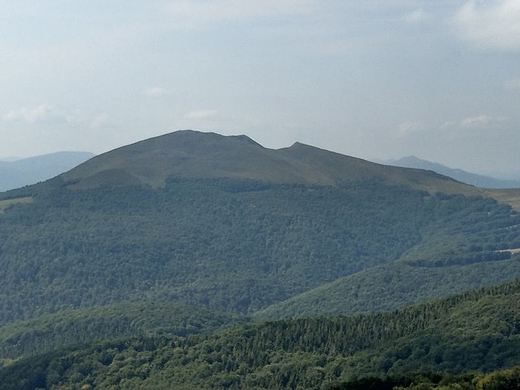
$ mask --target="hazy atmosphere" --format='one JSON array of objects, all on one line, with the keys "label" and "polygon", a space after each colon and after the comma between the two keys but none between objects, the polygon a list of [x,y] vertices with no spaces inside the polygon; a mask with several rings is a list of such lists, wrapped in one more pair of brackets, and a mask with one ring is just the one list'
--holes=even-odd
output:
[{"label": "hazy atmosphere", "polygon": [[365,0],[318,1],[308,0],[120,1],[0,1],[0,157],[25,157],[64,150],[78,150],[99,153],[136,141],[181,129],[193,129],[228,134],[246,134],[268,148],[286,147],[297,141],[366,159],[397,158],[412,154],[429,160],[480,173],[520,174],[520,2],[516,0],[462,1]]}]

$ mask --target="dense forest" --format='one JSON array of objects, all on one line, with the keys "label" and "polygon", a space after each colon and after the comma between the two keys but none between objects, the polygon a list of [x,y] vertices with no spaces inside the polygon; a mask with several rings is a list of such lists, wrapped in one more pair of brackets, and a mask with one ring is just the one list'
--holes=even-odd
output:
[{"label": "dense forest", "polygon": [[0,194],[0,389],[168,389],[348,389],[393,388],[500,389],[517,380],[520,363],[520,281],[520,236],[520,214],[508,205],[477,195],[486,193],[431,172],[386,167],[300,144],[280,150],[265,149],[248,138],[180,132],[111,151],[49,181]]},{"label": "dense forest", "polygon": [[323,285],[282,302],[258,311],[252,314],[255,319],[302,318],[312,316],[351,315],[357,313],[375,313],[385,311],[389,311],[412,304],[446,296],[453,292],[470,290],[484,286],[491,286],[502,280],[507,280],[509,275],[517,275],[520,257],[518,254],[513,254],[510,259],[493,262],[483,262],[462,266],[458,265],[447,267],[414,267],[400,261],[368,269]]},{"label": "dense forest", "polygon": [[[166,302],[173,301],[206,306],[216,310],[249,314],[333,281],[384,264],[400,261],[410,270],[435,269],[433,284],[460,266],[459,274],[470,273],[473,284],[447,285],[441,294],[424,294],[423,299],[509,280],[520,274],[520,263],[511,257],[511,253],[497,251],[519,247],[520,216],[507,207],[487,198],[469,198],[457,195],[434,195],[400,186],[391,186],[375,181],[349,183],[339,186],[314,186],[275,184],[254,181],[225,179],[170,179],[163,190],[140,186],[104,187],[80,191],[62,190],[60,178],[41,186],[5,193],[4,197],[31,196],[34,203],[11,205],[0,217],[0,263],[1,286],[0,318],[1,324],[65,310],[86,308],[122,302]],[[401,306],[418,301],[420,297],[411,297],[407,300],[395,299]],[[471,268],[475,263],[489,267],[479,275],[479,268]],[[337,307],[337,314],[350,312]],[[363,304],[370,309],[372,303],[368,300]],[[390,299],[393,292],[382,294]]]},{"label": "dense forest", "polygon": [[53,314],[44,315],[35,319],[13,322],[0,328],[0,359],[7,361],[23,356],[40,354],[68,346],[118,338],[126,336],[147,336],[172,335],[185,336],[193,334],[209,334],[221,329],[246,322],[247,318],[240,316],[214,312],[201,308],[191,307],[174,303],[123,303],[87,309],[63,311]]},{"label": "dense forest", "polygon": [[[11,389],[109,388],[128,389],[198,388],[203,389],[370,389],[367,384],[385,382],[406,388],[431,388],[440,383],[447,387],[460,382],[469,389],[505,389],[509,387],[490,387],[494,382],[518,380],[518,369],[512,369],[520,364],[520,280],[505,285],[462,294],[389,313],[366,316],[300,319],[243,325],[209,335],[134,337],[87,345],[26,358],[10,364],[0,370],[0,388]],[[426,386],[415,387],[419,376]]]},{"label": "dense forest", "polygon": [[515,368],[504,370],[497,370],[487,374],[477,373],[470,373],[459,375],[455,375],[443,373],[410,373],[406,375],[392,375],[384,377],[368,377],[330,386],[325,389],[330,390],[435,390],[514,390],[520,388],[520,367],[513,367]]}]

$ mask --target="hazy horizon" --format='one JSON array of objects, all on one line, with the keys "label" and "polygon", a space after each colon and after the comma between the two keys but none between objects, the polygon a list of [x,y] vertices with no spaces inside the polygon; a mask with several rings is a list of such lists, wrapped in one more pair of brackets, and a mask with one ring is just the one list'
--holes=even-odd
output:
[{"label": "hazy horizon", "polygon": [[281,148],[299,142],[369,160],[397,159],[409,155],[478,174],[511,175],[520,172],[520,109],[520,2],[511,0],[470,1],[396,0],[338,1],[293,0],[271,1],[249,0],[153,0],[146,2],[73,2],[61,0],[39,3],[27,1],[11,2],[0,0],[0,146],[0,158],[15,156],[28,157],[68,150],[88,151],[97,154],[141,140],[180,129],[211,131],[226,135],[245,134],[268,148]]}]

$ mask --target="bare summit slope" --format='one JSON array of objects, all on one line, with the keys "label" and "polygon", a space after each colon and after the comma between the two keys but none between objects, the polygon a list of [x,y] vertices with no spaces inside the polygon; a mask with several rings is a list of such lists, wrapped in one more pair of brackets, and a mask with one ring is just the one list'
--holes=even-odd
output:
[{"label": "bare summit slope", "polygon": [[431,171],[387,166],[297,143],[288,148],[274,150],[265,148],[246,136],[229,136],[185,130],[172,133],[135,143],[98,156],[64,174],[63,178],[76,188],[92,188],[100,185],[123,184],[147,184],[153,187],[162,187],[167,177],[229,178],[258,180],[276,183],[329,184],[370,179],[377,179],[389,184],[400,184],[432,192],[460,193],[469,195],[478,194],[477,189]]}]

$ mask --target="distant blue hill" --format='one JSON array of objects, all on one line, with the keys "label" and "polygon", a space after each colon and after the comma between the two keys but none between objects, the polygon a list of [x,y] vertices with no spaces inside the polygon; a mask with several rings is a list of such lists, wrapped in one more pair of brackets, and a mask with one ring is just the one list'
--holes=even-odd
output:
[{"label": "distant blue hill", "polygon": [[483,188],[503,189],[508,188],[520,188],[520,181],[499,179],[467,172],[463,170],[459,169],[450,168],[440,164],[420,159],[414,156],[408,156],[389,163],[391,165],[402,167],[413,168],[428,170],[450,177],[458,181],[478,187]]},{"label": "distant blue hill", "polygon": [[0,191],[4,191],[25,186],[49,179],[69,170],[93,157],[94,154],[87,152],[58,152],[49,154],[11,161],[0,161]]}]

